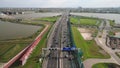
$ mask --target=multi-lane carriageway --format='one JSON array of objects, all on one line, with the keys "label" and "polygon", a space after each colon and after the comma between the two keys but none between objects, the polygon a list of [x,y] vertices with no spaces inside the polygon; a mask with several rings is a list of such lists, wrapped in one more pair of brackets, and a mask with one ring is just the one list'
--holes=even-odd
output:
[{"label": "multi-lane carriageway", "polygon": [[49,36],[48,41],[47,45],[49,47],[45,49],[48,51],[46,53],[48,54],[44,54],[45,60],[44,58],[42,68],[82,68],[82,66],[79,61],[80,58],[78,59],[77,55],[74,54],[77,54],[76,51],[71,51],[73,52],[67,51],[63,51],[62,48],[73,47],[73,39],[71,37],[70,26],[69,17],[69,13],[63,13],[60,19],[54,24],[54,28],[51,33],[50,38]]}]

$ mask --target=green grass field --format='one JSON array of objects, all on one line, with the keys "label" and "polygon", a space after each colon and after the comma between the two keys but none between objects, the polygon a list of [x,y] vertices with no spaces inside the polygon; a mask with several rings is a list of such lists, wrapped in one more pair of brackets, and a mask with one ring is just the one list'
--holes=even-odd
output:
[{"label": "green grass field", "polygon": [[117,65],[113,63],[99,63],[94,65],[93,64],[92,68],[120,68],[120,66]]},{"label": "green grass field", "polygon": [[34,20],[41,21],[45,21],[54,23],[59,17],[59,16],[54,17],[56,16],[52,17],[39,18],[38,18]]},{"label": "green grass field", "polygon": [[120,29],[114,29],[110,31],[109,30],[109,35],[114,36],[115,36],[115,33],[120,32]]},{"label": "green grass field", "polygon": [[100,24],[100,22],[97,23],[97,21],[101,21],[100,20],[92,18],[84,18],[74,17],[70,17],[70,22],[71,20],[72,24],[77,24],[86,25],[95,26],[99,26]]},{"label": "green grass field", "polygon": [[108,68],[108,65],[103,63],[101,63],[93,65],[93,67],[91,68]]},{"label": "green grass field", "polygon": [[78,21],[79,23],[79,19],[78,18],[70,17],[70,22],[73,24],[79,24]]},{"label": "green grass field", "polygon": [[112,20],[108,20],[110,21],[110,26],[114,26],[115,24],[116,23]]},{"label": "green grass field", "polygon": [[110,31],[109,30],[109,35],[114,36],[114,32]]},{"label": "green grass field", "polygon": [[91,19],[80,19],[80,24],[85,25],[96,25],[97,23],[96,24],[97,20]]},{"label": "green grass field", "polygon": [[116,52],[115,54],[120,58],[120,53]]},{"label": "green grass field", "polygon": [[[28,45],[31,41],[28,41],[24,42],[20,43],[22,42],[13,43],[15,42],[8,42],[10,43],[6,42],[4,45],[3,41],[0,45],[0,62],[4,62],[3,63],[8,61],[18,53]],[[1,44],[2,44],[2,45],[1,46]]]},{"label": "green grass field", "polygon": [[94,40],[88,41],[84,40],[80,33],[77,29],[77,27],[72,27],[72,31],[75,43],[77,47],[77,48],[81,48],[81,50],[82,50],[84,54],[83,57],[84,57],[83,60],[90,58],[109,58],[111,57],[107,54],[104,55],[99,52],[101,50],[103,50],[99,47],[98,47]]}]

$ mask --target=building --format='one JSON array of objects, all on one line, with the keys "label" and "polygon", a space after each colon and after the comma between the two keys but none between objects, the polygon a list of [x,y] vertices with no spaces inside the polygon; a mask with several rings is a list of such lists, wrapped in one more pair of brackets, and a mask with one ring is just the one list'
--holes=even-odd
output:
[{"label": "building", "polygon": [[106,38],[106,45],[111,48],[114,49],[120,49],[120,37],[116,36],[109,36],[109,34]]}]

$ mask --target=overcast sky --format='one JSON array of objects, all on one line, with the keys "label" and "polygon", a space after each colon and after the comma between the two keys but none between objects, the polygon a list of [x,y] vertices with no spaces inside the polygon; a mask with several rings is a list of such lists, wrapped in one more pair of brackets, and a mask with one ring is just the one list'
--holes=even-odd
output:
[{"label": "overcast sky", "polygon": [[120,7],[120,0],[0,0],[0,7],[74,7],[72,8],[77,7],[96,7],[94,8],[99,7]]}]

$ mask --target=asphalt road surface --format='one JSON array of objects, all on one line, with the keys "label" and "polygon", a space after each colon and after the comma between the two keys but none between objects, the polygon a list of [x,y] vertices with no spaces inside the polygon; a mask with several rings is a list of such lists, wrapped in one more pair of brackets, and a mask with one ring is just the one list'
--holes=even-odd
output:
[{"label": "asphalt road surface", "polygon": [[[54,29],[53,27],[50,35],[48,39],[48,43],[47,44],[48,48],[53,48],[52,50],[48,50],[47,52],[47,54],[48,52],[47,59],[45,59],[43,64],[43,68],[80,68],[76,66],[78,66],[78,64],[74,63],[78,61],[74,60],[74,56],[73,53],[64,51],[64,52],[61,50],[61,48],[66,47],[71,47],[70,33],[69,30],[70,30],[69,27],[71,27],[67,24],[71,23],[69,21],[69,13],[63,13],[60,19],[54,24]],[[59,47],[60,49],[58,49]],[[55,48],[57,49],[54,49]]]}]

